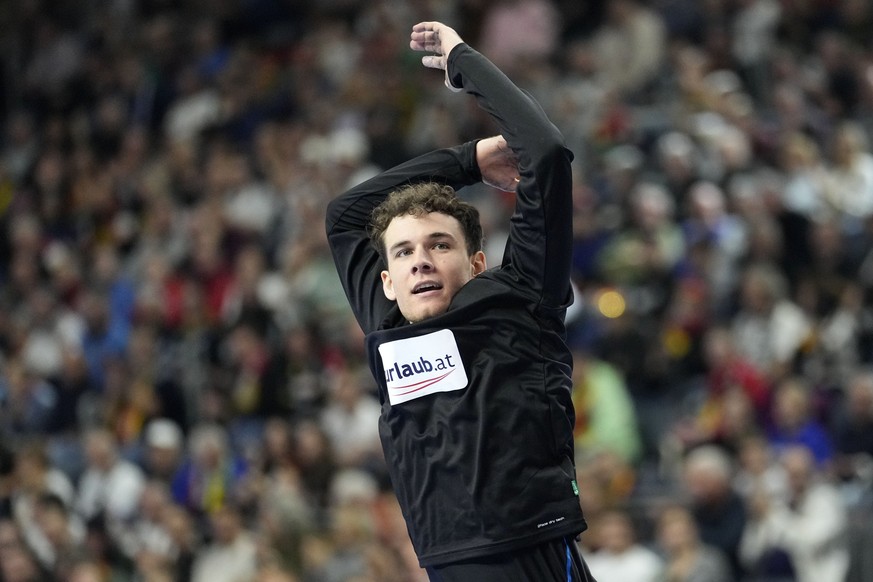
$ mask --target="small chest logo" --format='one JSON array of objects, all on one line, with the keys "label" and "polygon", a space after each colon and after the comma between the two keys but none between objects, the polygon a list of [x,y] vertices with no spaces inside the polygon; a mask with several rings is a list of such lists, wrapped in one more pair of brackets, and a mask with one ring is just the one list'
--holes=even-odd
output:
[{"label": "small chest logo", "polygon": [[390,403],[395,405],[438,392],[445,392],[463,389],[467,386],[468,380],[453,333],[449,329],[445,329],[427,335],[384,343],[378,347],[383,363],[383,370]]}]

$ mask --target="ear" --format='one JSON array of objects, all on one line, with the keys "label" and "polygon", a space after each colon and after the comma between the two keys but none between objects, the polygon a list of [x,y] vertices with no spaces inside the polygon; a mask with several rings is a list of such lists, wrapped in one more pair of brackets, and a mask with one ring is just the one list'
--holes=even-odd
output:
[{"label": "ear", "polygon": [[487,269],[486,261],[486,257],[483,251],[477,251],[471,258],[471,262],[472,276],[474,277],[481,273]]},{"label": "ear", "polygon": [[396,294],[393,288],[393,282],[388,271],[384,269],[381,273],[381,277],[383,288],[383,292],[387,299],[391,301],[396,301]]}]

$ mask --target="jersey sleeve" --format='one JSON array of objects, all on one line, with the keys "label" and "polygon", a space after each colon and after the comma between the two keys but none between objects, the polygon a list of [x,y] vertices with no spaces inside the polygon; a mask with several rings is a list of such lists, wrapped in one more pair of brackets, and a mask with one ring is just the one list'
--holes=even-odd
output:
[{"label": "jersey sleeve", "polygon": [[432,151],[396,166],[354,187],[329,203],[326,216],[326,229],[329,245],[339,276],[355,317],[365,333],[376,330],[395,304],[383,295],[380,273],[385,267],[379,254],[369,241],[368,227],[372,211],[392,192],[403,186],[428,181],[434,181],[448,185],[456,189],[478,182],[481,178],[475,158],[475,142],[469,142],[460,146]]},{"label": "jersey sleeve", "polygon": [[572,244],[572,153],[565,147],[563,137],[536,101],[529,95],[515,86],[496,66],[465,43],[455,47],[449,55],[448,66],[450,82],[475,97],[479,106],[487,112],[498,125],[500,132],[519,159],[520,181],[517,188],[515,209],[510,221],[508,241],[501,266],[518,278],[518,287],[536,295],[535,299],[542,307],[559,308],[568,306],[572,299],[570,279]]}]

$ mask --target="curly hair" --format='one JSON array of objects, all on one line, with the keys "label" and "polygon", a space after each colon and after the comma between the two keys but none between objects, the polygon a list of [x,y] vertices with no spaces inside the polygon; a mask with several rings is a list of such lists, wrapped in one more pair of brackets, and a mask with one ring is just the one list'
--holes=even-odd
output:
[{"label": "curly hair", "polygon": [[394,218],[405,215],[420,216],[435,212],[445,214],[454,218],[459,222],[463,233],[468,254],[471,256],[482,249],[484,238],[478,210],[473,205],[461,200],[451,187],[437,183],[428,182],[406,186],[393,192],[378,206],[373,211],[370,218],[369,235],[372,243],[387,263],[384,235],[389,225]]}]

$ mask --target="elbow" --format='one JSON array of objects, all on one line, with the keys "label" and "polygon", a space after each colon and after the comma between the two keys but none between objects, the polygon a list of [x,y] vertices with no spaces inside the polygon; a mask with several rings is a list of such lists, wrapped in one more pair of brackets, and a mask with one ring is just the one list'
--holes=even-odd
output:
[{"label": "elbow", "polygon": [[567,147],[563,136],[557,128],[550,124],[549,131],[544,131],[539,140],[538,155],[542,160],[551,161],[558,163],[563,162],[572,162],[574,155]]},{"label": "elbow", "polygon": [[325,214],[325,231],[329,237],[339,222],[343,212],[343,206],[340,202],[339,197],[330,201],[327,206]]},{"label": "elbow", "polygon": [[557,168],[565,165],[569,167],[574,157],[573,153],[567,148],[560,134],[557,134],[554,138],[543,140],[534,155],[535,159],[533,160],[535,165],[546,166]]}]

